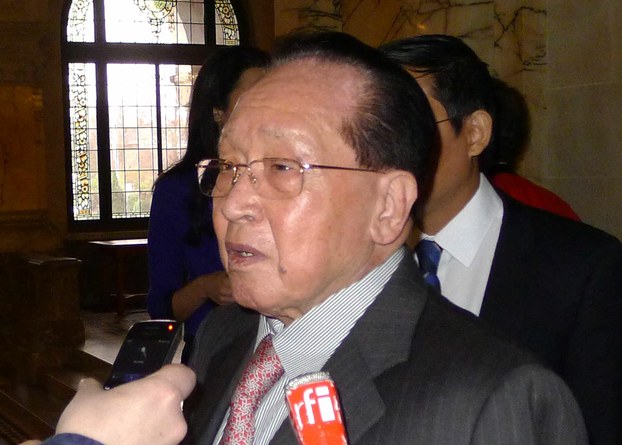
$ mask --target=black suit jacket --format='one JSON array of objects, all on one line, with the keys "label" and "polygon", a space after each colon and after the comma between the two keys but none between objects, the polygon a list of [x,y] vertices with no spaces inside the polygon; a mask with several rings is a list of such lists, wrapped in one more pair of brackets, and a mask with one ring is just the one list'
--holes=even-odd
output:
[{"label": "black suit jacket", "polygon": [[504,215],[500,233],[480,314],[481,318],[538,356],[563,377],[573,391],[582,409],[592,445],[607,445],[622,444],[622,245],[617,239],[595,228],[526,206],[502,195],[504,203]]},{"label": "black suit jacket", "polygon": [[[412,272],[416,265],[408,255],[374,302],[360,319],[323,368],[331,375],[338,389],[350,444],[480,444],[553,445],[585,444],[586,437],[580,412],[569,390],[555,374],[539,366],[531,356],[513,347],[492,333],[477,319],[426,288],[420,276]],[[211,444],[227,409],[233,389],[250,354],[257,331],[258,315],[233,305],[216,308],[205,321],[197,336],[191,365],[197,373],[198,385],[184,407],[189,426],[186,444]],[[293,445],[297,443],[290,423],[285,421],[270,443]]]}]

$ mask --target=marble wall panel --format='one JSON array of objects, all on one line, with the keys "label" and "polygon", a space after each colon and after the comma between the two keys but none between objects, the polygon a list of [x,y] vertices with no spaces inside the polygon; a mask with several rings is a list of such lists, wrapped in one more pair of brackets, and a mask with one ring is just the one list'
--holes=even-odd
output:
[{"label": "marble wall panel", "polygon": [[618,81],[622,80],[622,1],[615,1],[611,7],[610,14],[615,25],[612,30],[613,34],[612,43],[612,62],[614,79]]},{"label": "marble wall panel", "polygon": [[274,0],[275,18],[275,35],[279,36],[295,30],[308,30],[319,29],[340,31],[342,27],[342,23],[340,7],[340,1],[322,0]]},{"label": "marble wall panel", "polygon": [[[545,0],[499,0],[495,1],[425,0],[378,1],[368,0],[342,0],[343,30],[356,36],[370,44],[375,45],[398,38],[414,35],[440,33],[458,36],[464,39],[491,68],[497,75],[523,91],[527,89],[524,73],[546,73],[546,15]],[[531,102],[536,106],[545,108],[543,89],[544,79],[531,76],[526,81],[535,82],[528,90],[534,94]]]},{"label": "marble wall panel", "polygon": [[41,92],[36,89],[20,86],[0,86],[0,151],[0,213],[38,210],[45,209],[46,205],[45,192],[45,159],[43,153],[42,105]]},{"label": "marble wall panel", "polygon": [[616,15],[611,13],[616,4],[620,2],[616,0],[591,0],[588,5],[584,0],[551,0],[548,7],[549,11],[548,44],[550,49],[549,70],[549,80],[552,88],[590,83],[609,82],[614,80],[612,63],[615,33],[614,29],[619,28],[620,23],[615,21]]},{"label": "marble wall panel", "polygon": [[[343,25],[343,31],[356,36],[366,43],[373,46],[377,46],[386,41],[394,39],[395,34],[395,29],[404,25],[408,20],[401,1],[397,0],[386,0],[381,2],[373,1],[361,1],[341,0],[341,9]],[[412,26],[418,26],[414,23]]]},{"label": "marble wall panel", "polygon": [[329,2],[306,0],[285,1],[277,0],[275,4],[277,35],[296,29],[314,27],[316,19],[309,11],[314,11],[332,17],[340,17],[343,30],[374,46],[399,38],[413,35],[440,33],[462,37],[494,71],[514,85],[522,86],[521,74],[525,71],[544,71],[546,64],[546,42],[545,35],[546,17],[545,0],[376,0],[344,0]]},{"label": "marble wall panel", "polygon": [[622,239],[622,231],[620,225],[622,218],[622,207],[618,204],[622,195],[622,180],[618,177],[593,177],[589,178],[551,178],[547,184],[549,188],[567,199],[575,211],[582,219],[586,223],[596,227]]},{"label": "marble wall panel", "polygon": [[622,133],[620,128],[622,112],[622,89],[619,84],[596,84],[555,90],[550,94],[549,121],[550,125],[548,143],[550,154],[548,172],[551,177],[619,177],[622,164]]},{"label": "marble wall panel", "polygon": [[545,169],[547,130],[548,126],[547,115],[547,57],[546,34],[547,14],[546,9],[536,1],[527,6],[520,6],[507,16],[512,18],[499,40],[503,45],[496,44],[495,47],[502,46],[503,51],[496,51],[493,66],[500,77],[523,93],[529,105],[532,123],[531,140],[527,151],[520,166],[521,173],[540,184],[546,173]]},{"label": "marble wall panel", "polygon": [[536,72],[544,72],[546,67],[546,12],[544,8],[517,6],[509,10],[506,4],[505,8],[495,7],[495,14],[496,24],[493,43],[494,55],[492,66],[497,74],[514,86],[520,87],[522,82],[520,77],[525,71]]},{"label": "marble wall panel", "polygon": [[21,84],[38,82],[42,74],[42,63],[49,60],[48,54],[42,51],[42,45],[45,45],[45,39],[41,39],[43,34],[38,26],[24,26],[23,24],[11,23],[1,23],[0,28],[0,83],[12,83]]},{"label": "marble wall panel", "polygon": [[[551,0],[549,4],[549,24],[547,28],[549,45],[548,112],[549,121],[547,142],[549,150],[545,165],[547,174],[544,178],[544,184],[553,188],[561,185],[560,190],[585,220],[622,238],[622,216],[620,211],[622,198],[622,147],[622,30],[620,26],[622,18],[622,2],[615,0],[596,0],[592,2]],[[562,150],[558,145],[560,140],[567,140],[568,150]]]},{"label": "marble wall panel", "polygon": [[384,1],[364,0],[342,0],[343,22],[343,30],[358,37],[367,43],[375,46],[388,41],[403,37],[420,34],[443,33],[462,36],[474,42],[488,40],[490,46],[494,25],[494,1],[417,0],[388,0]]},{"label": "marble wall panel", "polygon": [[48,19],[47,1],[39,0],[0,0],[0,10],[2,13],[0,16],[0,22],[10,22],[14,21],[27,22],[46,22]]},{"label": "marble wall panel", "polygon": [[518,169],[519,173],[533,181],[542,185],[544,182],[544,178],[547,174],[546,169],[546,160],[548,156],[546,148],[548,137],[546,130],[548,117],[547,110],[534,105],[530,97],[527,97],[532,125],[528,147],[522,158]]}]

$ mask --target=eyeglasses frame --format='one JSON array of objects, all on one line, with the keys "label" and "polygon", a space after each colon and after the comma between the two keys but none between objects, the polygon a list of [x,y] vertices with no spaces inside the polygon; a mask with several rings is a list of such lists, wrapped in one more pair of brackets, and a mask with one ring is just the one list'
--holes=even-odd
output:
[{"label": "eyeglasses frame", "polygon": [[280,160],[290,162],[301,166],[299,171],[302,175],[302,182],[300,191],[295,195],[289,198],[297,196],[300,194],[304,185],[304,172],[315,169],[325,169],[351,171],[378,173],[381,171],[376,169],[337,166],[331,165],[303,163],[294,159],[275,157],[266,157],[257,159],[245,164],[235,164],[224,159],[214,158],[205,159],[194,165],[197,169],[201,168],[206,169],[211,161],[217,161],[216,167],[224,164],[229,165],[233,168],[233,176],[230,187],[226,194],[219,196],[207,195],[215,198],[226,197],[242,175],[244,173],[238,171],[240,167],[246,168],[249,172],[250,179],[253,184],[257,184],[257,178],[253,173],[251,169],[252,164],[259,162],[272,161],[276,161]]}]

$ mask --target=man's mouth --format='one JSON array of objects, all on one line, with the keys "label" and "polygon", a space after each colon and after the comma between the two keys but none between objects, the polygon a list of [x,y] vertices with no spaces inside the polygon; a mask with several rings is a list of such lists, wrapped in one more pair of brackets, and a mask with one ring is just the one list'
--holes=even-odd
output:
[{"label": "man's mouth", "polygon": [[242,244],[230,243],[226,243],[225,246],[227,253],[229,257],[230,261],[239,261],[243,260],[256,259],[261,257],[261,253],[257,250],[247,245]]}]

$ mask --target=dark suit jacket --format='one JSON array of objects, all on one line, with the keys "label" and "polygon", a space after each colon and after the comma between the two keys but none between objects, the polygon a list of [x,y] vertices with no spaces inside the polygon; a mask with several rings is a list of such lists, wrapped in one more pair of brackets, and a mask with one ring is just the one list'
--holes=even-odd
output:
[{"label": "dark suit jacket", "polygon": [[[323,368],[330,373],[338,389],[350,444],[466,444],[566,445],[587,443],[580,412],[569,390],[555,374],[537,365],[531,357],[492,334],[481,322],[426,288],[420,276],[413,273],[414,261],[407,256],[386,286]],[[184,407],[190,425],[186,444],[211,444],[225,414],[235,384],[252,348],[257,329],[258,315],[234,305],[217,308],[204,323],[197,336],[191,365],[197,373],[198,385]],[[285,421],[270,444],[297,444],[290,423]]]},{"label": "dark suit jacket", "polygon": [[622,444],[622,246],[618,240],[592,227],[525,206],[503,195],[504,205],[504,216],[481,311],[480,317],[538,356],[563,377],[574,393],[582,409],[592,445],[607,445]]}]

